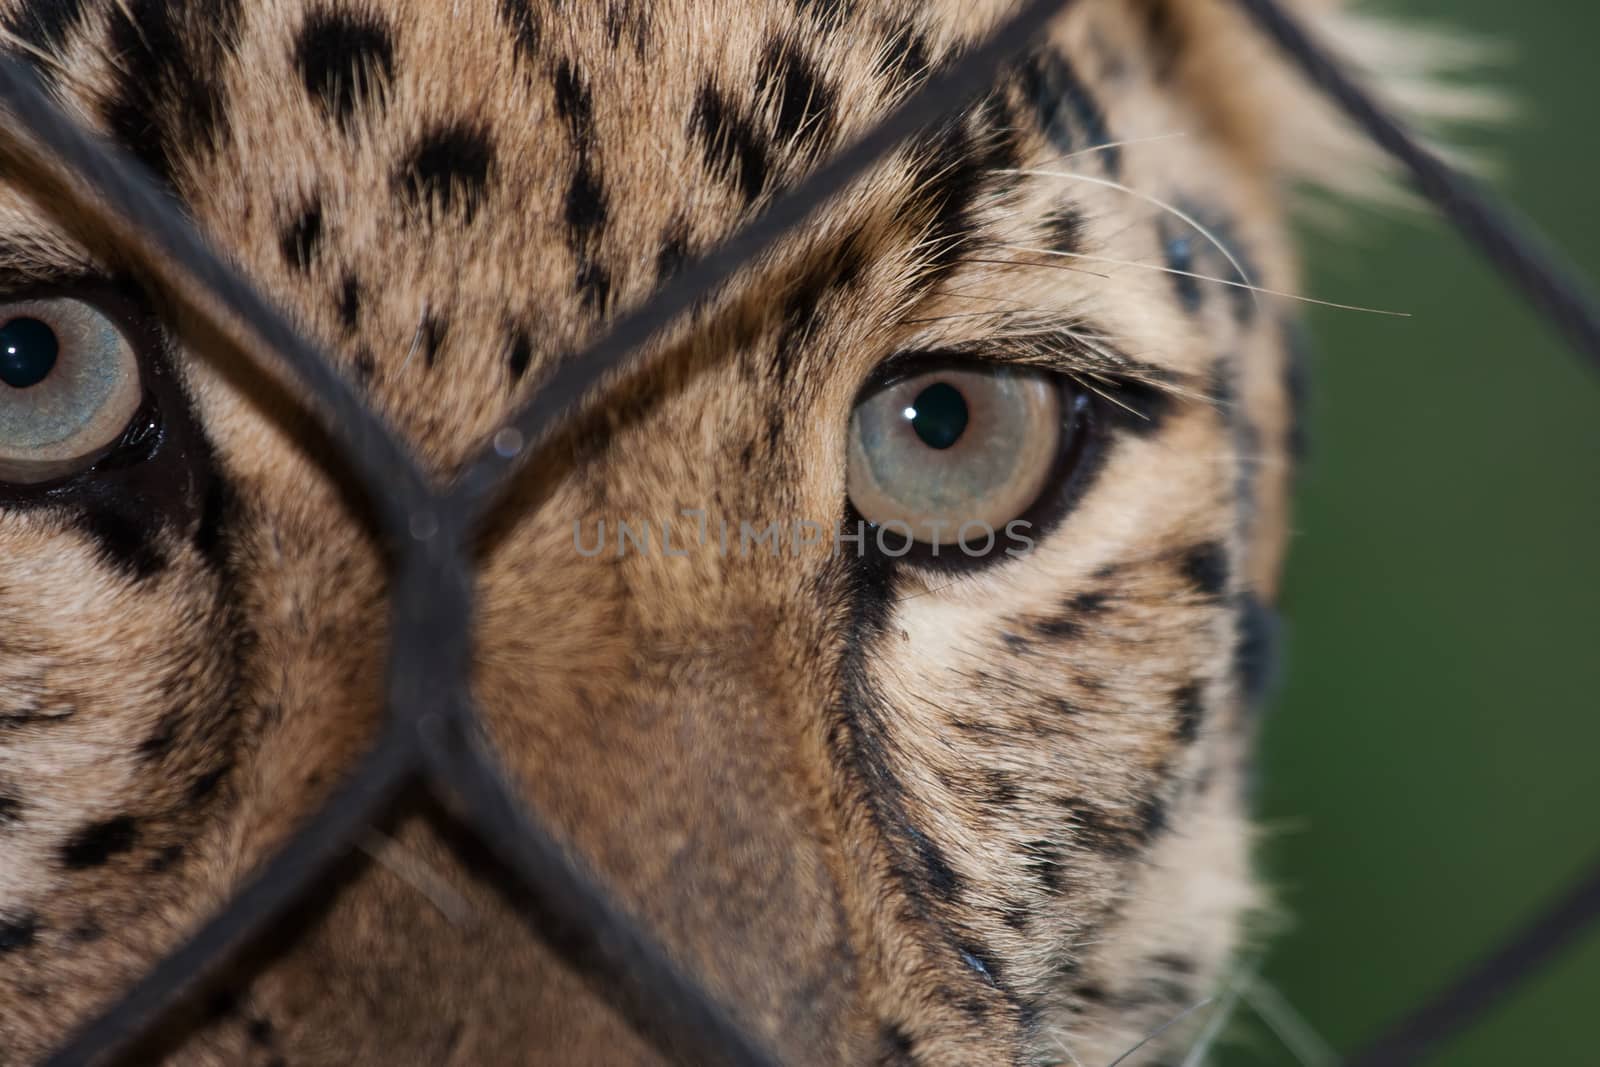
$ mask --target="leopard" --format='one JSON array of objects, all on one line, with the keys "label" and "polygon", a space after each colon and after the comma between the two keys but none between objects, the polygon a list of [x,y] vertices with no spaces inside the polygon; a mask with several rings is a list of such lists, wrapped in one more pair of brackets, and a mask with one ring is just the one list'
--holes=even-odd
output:
[{"label": "leopard", "polygon": [[[1228,0],[1078,0],[996,78],[901,144],[651,341],[633,364],[536,447],[473,544],[472,698],[521,801],[630,916],[781,1062],[898,1066],[1188,1063],[1205,1010],[1258,945],[1270,898],[1253,863],[1252,744],[1272,688],[1291,488],[1305,438],[1300,215],[1308,200],[1369,196],[1383,166]],[[753,219],[981,42],[1020,5],[991,0],[4,0],[0,41],[65,113],[143,168],[156,190],[306,335],[443,486],[587,343]],[[10,132],[0,147],[0,1064],[39,1063],[215,914],[320,809],[372,744],[384,720],[392,558],[316,415],[318,398],[197,315],[191,293],[27,174]],[[436,800],[406,792],[292,914],[181,1012],[145,1035],[128,1062],[203,1064],[659,1064],[663,1053],[540,930],[509,881]],[[1317,33],[1371,68],[1424,53],[1342,3],[1294,0]]]}]

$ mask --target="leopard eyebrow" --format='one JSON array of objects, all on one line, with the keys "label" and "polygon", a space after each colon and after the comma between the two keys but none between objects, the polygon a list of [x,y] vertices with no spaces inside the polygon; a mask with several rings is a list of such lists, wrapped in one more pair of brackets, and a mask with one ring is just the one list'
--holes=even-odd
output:
[{"label": "leopard eyebrow", "polygon": [[1128,355],[1102,331],[1082,320],[1059,321],[1053,324],[1041,324],[1037,314],[1030,314],[1012,329],[1006,329],[1006,319],[1018,317],[1001,311],[998,316],[999,329],[980,339],[941,346],[941,351],[1015,364],[1036,366],[1065,373],[1140,382],[1176,393],[1192,391],[1195,376]]},{"label": "leopard eyebrow", "polygon": [[100,261],[55,227],[41,224],[15,213],[9,204],[0,203],[0,286],[11,288],[39,282],[46,282],[67,276],[110,273],[107,264]]}]

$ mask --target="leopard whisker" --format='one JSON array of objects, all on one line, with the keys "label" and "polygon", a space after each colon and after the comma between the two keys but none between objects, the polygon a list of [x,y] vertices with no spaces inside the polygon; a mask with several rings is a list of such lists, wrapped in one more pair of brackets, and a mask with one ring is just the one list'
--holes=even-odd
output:
[{"label": "leopard whisker", "polygon": [[1120,259],[1092,254],[1016,245],[1003,245],[1007,250],[1057,257],[1066,257],[1169,274],[1242,289],[1255,293],[1329,308],[1367,313],[1390,317],[1409,318],[1412,314],[1405,312],[1340,303],[1253,285],[1235,280],[1202,274],[1161,265]]},{"label": "leopard whisker", "polygon": [[1117,1067],[1154,1040],[1188,1017],[1212,1004],[1217,1000],[1217,996],[1210,996],[1186,1008],[1145,1035],[1136,1043],[1107,1064],[1106,1067]]},{"label": "leopard whisker", "polygon": [[1303,1067],[1333,1067],[1338,1061],[1339,1057],[1333,1048],[1275,986],[1259,977],[1254,977],[1243,986],[1242,995],[1246,1004],[1266,1025]]},{"label": "leopard whisker", "polygon": [[1227,246],[1213,231],[1187,212],[1169,202],[1117,181],[1068,171],[1055,171],[1029,168],[1005,170],[999,172],[1022,176],[1047,177],[1079,181],[1113,189],[1142,200],[1157,207],[1190,226],[1203,236],[1229,263],[1240,277],[1253,284],[1248,271]]}]

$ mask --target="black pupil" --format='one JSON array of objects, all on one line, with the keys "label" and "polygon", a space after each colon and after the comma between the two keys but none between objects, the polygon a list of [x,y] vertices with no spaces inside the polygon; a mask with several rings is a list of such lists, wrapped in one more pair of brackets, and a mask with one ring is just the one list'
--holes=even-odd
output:
[{"label": "black pupil", "polygon": [[0,327],[0,381],[13,388],[20,389],[31,387],[43,381],[55,367],[59,352],[59,343],[53,330],[45,323],[33,318],[20,317],[10,320]]},{"label": "black pupil", "polygon": [[926,444],[935,449],[946,449],[954,445],[964,433],[969,421],[969,409],[959,389],[945,382],[937,382],[927,387],[918,394],[906,414],[919,438]]}]

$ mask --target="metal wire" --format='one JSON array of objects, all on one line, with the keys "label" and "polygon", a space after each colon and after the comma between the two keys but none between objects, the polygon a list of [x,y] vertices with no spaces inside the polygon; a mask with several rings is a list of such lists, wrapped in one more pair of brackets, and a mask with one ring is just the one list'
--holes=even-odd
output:
[{"label": "metal wire", "polygon": [[[0,97],[12,130],[11,154],[58,186],[49,203],[122,236],[128,254],[190,304],[201,321],[247,343],[298,381],[371,504],[394,565],[385,725],[348,780],[226,906],[51,1057],[51,1065],[82,1065],[108,1057],[158,1028],[171,1009],[267,930],[322,877],[407,782],[422,778],[519,880],[557,930],[543,930],[564,958],[605,985],[632,1026],[667,1055],[687,1062],[763,1065],[778,1061],[614,901],[541,823],[524,810],[486,740],[470,700],[472,593],[469,546],[475,529],[501,489],[550,433],[660,331],[756,261],[900,143],[976,95],[1072,0],[1030,0],[991,36],[914,92],[868,133],[782,196],[719,248],[693,263],[641,307],[617,320],[581,357],[562,364],[508,424],[521,447],[483,452],[451,490],[436,492],[403,443],[361,400],[324,354],[219,256],[132,162],[75,126],[38,88],[28,64],[0,55]],[[1584,288],[1481,191],[1419,147],[1271,0],[1238,2],[1380,144],[1408,166],[1425,192],[1584,353],[1600,363],[1600,319]],[[1572,937],[1600,908],[1599,870],[1523,935],[1357,1060],[1361,1067],[1415,1062],[1442,1034],[1459,1028]]]}]

